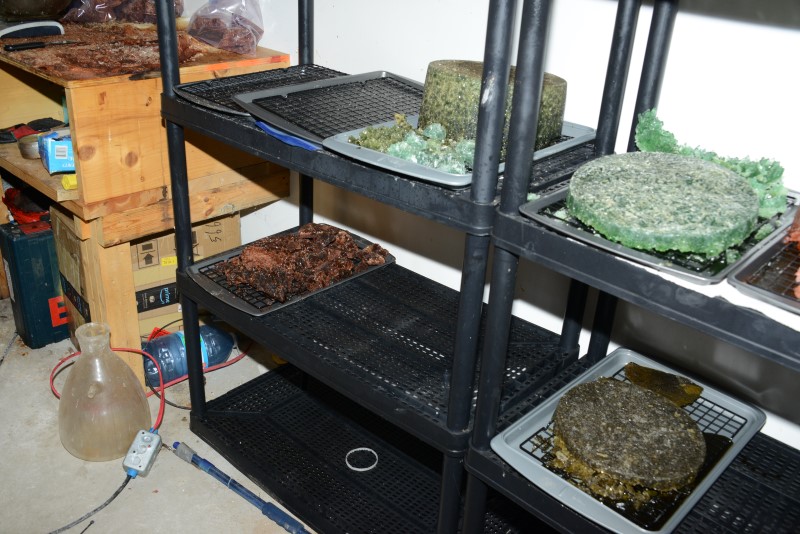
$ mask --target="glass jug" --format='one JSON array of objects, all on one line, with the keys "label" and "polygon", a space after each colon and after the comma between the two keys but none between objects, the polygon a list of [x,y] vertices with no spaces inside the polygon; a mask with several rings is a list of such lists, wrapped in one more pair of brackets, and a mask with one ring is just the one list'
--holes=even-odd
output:
[{"label": "glass jug", "polygon": [[58,416],[60,438],[63,445],[71,454],[81,459],[91,461],[106,461],[123,458],[138,431],[151,428],[151,416],[149,406],[143,388],[132,369],[110,348],[110,327],[103,323],[86,323],[75,331],[81,353],[70,369],[61,393]]}]

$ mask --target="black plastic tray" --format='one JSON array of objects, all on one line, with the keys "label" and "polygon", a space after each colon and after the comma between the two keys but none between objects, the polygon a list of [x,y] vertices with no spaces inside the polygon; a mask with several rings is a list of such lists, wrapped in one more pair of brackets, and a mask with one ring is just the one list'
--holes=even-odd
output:
[{"label": "black plastic tray", "polygon": [[608,251],[630,260],[664,272],[668,272],[688,281],[699,284],[718,283],[755,253],[757,245],[777,233],[783,233],[793,219],[796,209],[794,196],[788,199],[789,207],[783,214],[777,215],[768,221],[759,218],[758,228],[768,223],[774,227],[770,235],[758,241],[755,237],[756,231],[741,244],[731,248],[739,256],[733,261],[726,261],[727,251],[715,257],[705,255],[674,252],[645,251],[633,249],[607,239],[568,214],[566,204],[569,182],[564,182],[555,190],[539,198],[522,205],[519,211],[524,215],[544,225],[578,240]]},{"label": "black plastic tray", "polygon": [[797,243],[784,243],[785,232],[775,233],[772,238],[761,243],[757,252],[732,273],[728,279],[729,283],[744,293],[758,299],[794,313],[800,313],[800,300],[794,296],[794,288],[797,284],[795,277],[800,267],[800,251]]},{"label": "black plastic tray", "polygon": [[290,86],[244,93],[235,96],[234,101],[256,118],[260,119],[297,137],[321,144],[324,139],[340,133],[392,120],[397,113],[408,115],[418,114],[422,100],[423,86],[418,82],[384,71],[347,76]]},{"label": "black plastic tray", "polygon": [[[218,254],[195,263],[187,269],[187,274],[199,285],[212,295],[235,308],[255,316],[261,316],[297,302],[310,296],[321,292],[395,262],[394,255],[388,254],[383,265],[372,266],[365,270],[349,277],[329,285],[324,288],[289,298],[283,303],[275,302],[263,293],[251,287],[245,286],[232,286],[227,283],[224,276],[217,272],[215,266],[232,258],[238,257],[247,245],[243,245],[234,249]],[[349,232],[361,250],[372,243],[355,234]],[[282,235],[298,231],[296,227],[277,234]]]},{"label": "black plastic tray", "polygon": [[313,64],[308,64],[243,74],[239,75],[180,84],[175,86],[174,90],[177,95],[197,105],[230,114],[246,116],[251,115],[233,100],[234,96],[242,93],[306,83],[317,80],[333,78],[346,75],[344,73]]}]

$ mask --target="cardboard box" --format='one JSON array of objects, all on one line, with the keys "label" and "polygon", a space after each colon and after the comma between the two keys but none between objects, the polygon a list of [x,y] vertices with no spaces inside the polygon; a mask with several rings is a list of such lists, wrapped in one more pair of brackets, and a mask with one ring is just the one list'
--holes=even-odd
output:
[{"label": "cardboard box", "polygon": [[[76,328],[88,321],[103,321],[112,325],[112,345],[120,347],[135,347],[156,327],[161,327],[181,318],[175,281],[175,271],[177,267],[174,233],[164,233],[138,240],[103,248],[85,227],[87,233],[81,234],[82,225],[75,223],[74,217],[55,209],[51,211],[58,255],[61,284],[66,303],[70,332],[73,336]],[[193,225],[194,259],[199,259],[237,247],[241,244],[240,216],[235,214]],[[169,325],[170,330],[178,330],[180,322]]]},{"label": "cardboard box", "polygon": [[[160,236],[131,243],[131,261],[139,320],[140,334],[147,337],[154,328],[165,328],[171,331],[182,330],[181,313],[175,281],[175,272],[177,261],[174,233],[169,233]],[[192,235],[194,261],[238,247],[241,243],[240,218],[237,214],[194,225]]]},{"label": "cardboard box", "polygon": [[38,150],[43,163],[50,174],[62,172],[75,172],[75,167],[74,154],[73,149],[72,140],[68,129],[62,129],[44,134],[40,134],[38,138]]}]

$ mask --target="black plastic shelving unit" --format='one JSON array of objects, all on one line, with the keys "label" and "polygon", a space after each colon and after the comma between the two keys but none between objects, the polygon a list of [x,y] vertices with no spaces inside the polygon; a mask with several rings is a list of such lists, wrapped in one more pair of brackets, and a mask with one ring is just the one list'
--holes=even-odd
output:
[{"label": "black plastic shelving unit", "polygon": [[[601,526],[551,497],[514,470],[490,449],[491,439],[526,414],[606,354],[616,299],[621,299],[697,329],[793,370],[800,370],[800,333],[757,312],[687,289],[605,251],[567,238],[519,214],[519,207],[526,202],[527,152],[523,152],[519,170],[508,166],[491,237],[495,248],[484,348],[482,353],[473,432],[465,464],[468,474],[464,522],[466,532],[481,532],[489,488],[503,495],[556,530],[567,532],[605,532]],[[506,364],[505,347],[519,259],[536,262],[573,279],[573,288],[590,286],[600,291],[595,323],[586,356],[573,363],[547,385],[514,406],[496,402]],[[749,531],[796,532],[800,525],[800,514],[787,512],[800,504],[796,475],[800,465],[800,452],[758,433],[679,525],[677,532],[738,532]],[[605,134],[619,127],[619,111],[612,103],[625,83],[641,1],[619,0],[603,104],[599,120],[597,154],[613,152],[613,137]],[[656,106],[678,4],[677,0],[655,0],[635,114]],[[549,0],[526,3],[530,15],[524,18],[518,67],[533,77],[540,75],[543,43],[524,43],[526,34],[545,34]],[[517,136],[521,151],[530,151],[533,119],[524,120],[522,115],[511,119],[512,136]],[[635,150],[632,125],[628,150]],[[535,100],[526,106],[536,108]],[[516,101],[514,114],[520,110]]]},{"label": "black plastic shelving unit", "polygon": [[[491,453],[487,440],[570,380],[606,352],[617,297],[680,321],[795,369],[799,368],[797,333],[756,314],[682,288],[598,250],[570,241],[517,215],[532,180],[536,189],[566,179],[580,163],[614,150],[640,0],[620,0],[595,142],[536,163],[531,171],[533,126],[537,119],[549,1],[525,0],[516,80],[537,90],[517,92],[505,178],[497,179],[503,98],[484,99],[473,186],[455,190],[432,185],[354,162],[325,150],[310,151],[288,145],[264,134],[249,118],[218,112],[177,97],[172,88],[180,83],[176,53],[177,37],[170,2],[157,2],[163,83],[162,114],[166,120],[178,257],[177,280],[182,302],[189,363],[192,430],[304,521],[321,532],[526,532],[552,528],[568,531],[597,530],[595,524],[543,494]],[[300,173],[300,225],[313,219],[312,182],[322,181],[459,230],[466,235],[460,291],[451,290],[399,265],[389,265],[259,317],[248,315],[205,289],[186,271],[192,264],[190,219],[183,130],[187,128]],[[198,306],[204,307],[290,363],[206,403],[199,352]],[[553,333],[510,315],[518,259],[537,262],[573,278],[561,333]],[[724,479],[747,488],[769,488],[781,505],[798,504],[785,496],[798,495],[794,483],[770,484],[775,475],[788,476],[800,470],[800,454],[760,435],[747,449],[750,456],[727,470]],[[504,95],[516,1],[490,0],[484,63],[489,94]],[[636,109],[641,111],[657,100],[676,1],[658,0]],[[579,360],[577,341],[589,286],[601,289],[588,356]],[[313,65],[313,0],[298,0],[300,64]],[[343,463],[347,451],[366,446],[378,452],[381,470],[354,472]],[[482,297],[490,244],[495,246],[490,303],[485,307]],[[710,515],[695,511],[684,522],[687,531],[707,525]],[[759,467],[758,460],[778,457],[784,464],[780,472]],[[731,509],[737,501],[722,487],[720,499]],[[470,474],[464,496],[464,472]]]},{"label": "black plastic shelving unit", "polygon": [[[482,299],[498,188],[499,140],[502,133],[504,98],[484,98],[479,120],[482,137],[477,143],[472,186],[454,191],[362,165],[324,150],[312,151],[287,145],[264,134],[249,118],[215,111],[176,96],[173,87],[180,83],[176,51],[176,31],[166,2],[157,4],[164,91],[161,110],[167,126],[178,257],[177,284],[182,299],[192,401],[191,428],[302,519],[324,532],[358,532],[364,520],[382,515],[401,532],[455,532],[459,527],[464,478],[463,459],[467,449],[475,394],[475,374],[485,313]],[[182,142],[185,127],[300,173],[300,225],[313,217],[312,184],[317,179],[460,230],[466,234],[461,289],[456,292],[397,265],[389,265],[257,318],[242,312],[198,284],[186,270],[192,265],[185,149]],[[371,414],[366,424],[358,418],[341,418],[340,403],[319,403],[292,426],[264,433],[257,430],[274,418],[274,383],[284,380],[281,374],[254,382],[211,403],[206,403],[199,357],[197,306],[219,316],[308,375],[318,387],[347,398]],[[351,484],[362,499],[350,498],[334,509],[317,499],[302,496],[308,487],[327,487],[314,477],[340,477],[342,457],[321,460],[309,451],[307,429],[314,427],[324,406],[342,426],[319,443],[341,434],[371,436],[376,419],[415,439],[428,453],[401,454],[408,445],[401,440],[381,446],[381,458],[394,455],[419,466],[406,468],[422,491],[404,491],[405,505],[398,507],[379,497],[394,482],[397,471],[386,471],[382,477],[347,477],[331,481],[345,496]],[[536,389],[575,354],[561,336],[515,318],[509,358],[504,405]],[[488,22],[485,64],[488,95],[506,95],[509,66],[508,46],[515,10],[514,2],[494,1]],[[308,468],[295,472],[290,482],[275,483],[271,461],[256,449],[280,446],[281,442],[295,444],[283,454],[299,456]],[[593,154],[593,149],[577,148],[542,165],[536,181],[544,184],[562,178]],[[312,64],[313,2],[298,1],[301,64]],[[439,460],[432,476],[423,457],[432,453]],[[217,408],[236,396],[236,410]],[[487,522],[507,531],[505,521],[492,520]],[[258,433],[258,445],[247,436]],[[371,509],[361,502],[369,495]]]}]

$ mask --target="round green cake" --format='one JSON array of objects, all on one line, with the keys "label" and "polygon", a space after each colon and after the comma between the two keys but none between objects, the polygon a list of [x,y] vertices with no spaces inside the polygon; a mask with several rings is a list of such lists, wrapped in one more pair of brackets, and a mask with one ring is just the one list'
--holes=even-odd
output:
[{"label": "round green cake", "polygon": [[572,177],[567,198],[567,207],[570,214],[605,237],[635,249],[718,255],[730,247],[739,244],[753,232],[757,221],[759,205],[756,193],[743,177],[717,164],[691,157],[664,153],[633,152],[601,157],[581,166]]},{"label": "round green cake", "polygon": [[[448,138],[455,140],[466,139],[475,139],[477,135],[477,123],[480,105],[483,70],[483,62],[464,60],[438,60],[430,63],[427,70],[419,118],[419,127],[423,128],[431,124],[441,124],[445,128]],[[539,150],[555,143],[560,139],[563,127],[566,99],[567,81],[550,73],[544,72],[543,77],[535,150]],[[501,151],[501,160],[505,157],[514,89],[516,68],[511,66],[504,114],[505,118]]]},{"label": "round green cake", "polygon": [[614,499],[630,498],[645,488],[661,491],[679,489],[694,480],[706,456],[706,446],[703,434],[696,423],[688,414],[665,397],[631,383],[603,377],[596,380],[580,384],[567,391],[559,401],[553,416],[554,450],[553,465],[578,478],[593,494]]}]

